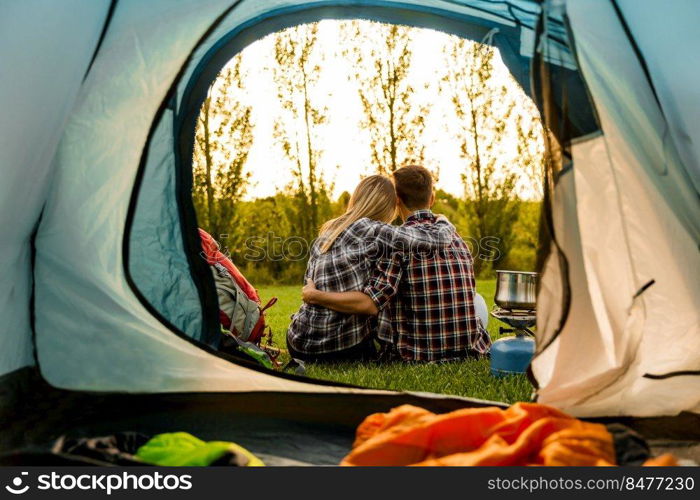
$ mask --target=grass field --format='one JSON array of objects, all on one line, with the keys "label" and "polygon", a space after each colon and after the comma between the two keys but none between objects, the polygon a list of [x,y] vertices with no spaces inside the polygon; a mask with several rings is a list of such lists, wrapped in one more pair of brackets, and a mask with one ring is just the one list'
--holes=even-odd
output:
[{"label": "grass field", "polygon": [[[488,360],[470,361],[436,364],[414,364],[394,363],[390,364],[348,363],[333,365],[307,365],[307,375],[311,377],[337,381],[360,386],[383,389],[437,392],[497,401],[512,402],[530,399],[532,388],[525,376],[511,376],[503,378],[493,378],[490,373]],[[286,347],[285,336],[290,317],[301,305],[301,286],[263,286],[258,288],[264,304],[272,296],[278,297],[279,302],[267,312],[267,320],[273,331],[275,344],[280,347]],[[490,309],[492,307],[495,288],[495,280],[482,280],[477,283],[477,290],[485,299]],[[498,324],[492,318],[487,328],[493,339],[498,338]]]}]

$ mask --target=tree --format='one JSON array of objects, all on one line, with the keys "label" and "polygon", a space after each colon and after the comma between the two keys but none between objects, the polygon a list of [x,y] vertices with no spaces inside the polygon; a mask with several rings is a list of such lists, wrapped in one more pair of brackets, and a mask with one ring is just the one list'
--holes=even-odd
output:
[{"label": "tree", "polygon": [[361,123],[362,127],[368,130],[370,137],[371,157],[379,173],[393,172],[402,165],[408,163],[422,163],[424,159],[424,144],[422,139],[428,107],[414,103],[415,88],[410,84],[409,73],[412,59],[411,40],[411,27],[392,25],[363,21],[354,21],[345,27],[345,43],[349,48],[345,52],[357,69],[354,75],[359,87],[359,94],[365,118]]},{"label": "tree", "polygon": [[318,168],[318,164],[322,151],[317,145],[317,128],[326,122],[326,109],[316,105],[312,96],[314,87],[318,83],[322,53],[315,50],[318,39],[318,22],[289,28],[276,34],[274,48],[276,65],[273,69],[273,78],[277,86],[278,95],[283,112],[275,121],[274,134],[285,155],[291,161],[294,178],[292,189],[297,203],[294,218],[298,224],[298,236],[313,238],[327,210],[329,188]]},{"label": "tree", "polygon": [[515,191],[518,175],[514,169],[501,164],[499,158],[503,153],[504,143],[508,138],[507,128],[515,113],[516,103],[505,85],[494,83],[494,51],[492,47],[453,37],[451,42],[445,46],[446,65],[447,71],[442,80],[442,89],[450,94],[459,129],[452,131],[459,144],[461,158],[466,162],[465,171],[462,175],[466,198],[465,211],[472,237],[478,241],[481,249],[475,260],[475,268],[478,273],[488,269],[486,262],[491,262],[491,266],[496,266],[505,259],[514,241],[513,226],[519,215]]},{"label": "tree", "polygon": [[241,57],[239,54],[224,68],[213,84],[201,108],[196,127],[195,138],[193,184],[193,199],[198,214],[199,224],[208,230],[216,239],[229,232],[234,225],[237,213],[236,207],[249,185],[250,175],[244,168],[253,140],[253,125],[251,121],[251,108],[239,99],[244,91],[244,77],[241,73]]},{"label": "tree", "polygon": [[546,155],[544,127],[538,110],[533,101],[516,84],[512,86],[521,91],[512,97],[517,100],[517,112],[512,123],[517,137],[517,153],[515,165],[522,171],[521,179],[521,192],[526,193],[527,198],[540,201],[543,197],[543,180]]}]

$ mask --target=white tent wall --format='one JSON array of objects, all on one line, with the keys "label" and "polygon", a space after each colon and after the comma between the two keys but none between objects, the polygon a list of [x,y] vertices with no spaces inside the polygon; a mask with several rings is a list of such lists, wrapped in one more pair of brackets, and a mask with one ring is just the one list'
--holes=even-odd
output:
[{"label": "white tent wall", "polygon": [[[534,373],[543,375],[538,401],[555,405],[580,416],[625,415],[646,416],[675,414],[681,411],[700,411],[700,375],[684,374],[659,379],[644,376],[697,371],[700,366],[700,254],[690,228],[672,210],[680,205],[691,220],[700,214],[697,197],[681,165],[672,163],[679,157],[669,153],[669,145],[664,143],[664,123],[646,79],[616,15],[609,1],[583,2],[568,1],[567,6],[582,71],[594,99],[605,135],[573,146],[576,199],[582,249],[581,259],[574,257],[570,265],[585,268],[586,282],[571,278],[571,287],[586,290],[585,300],[593,306],[586,314],[571,314],[551,353],[539,357],[533,364]],[[654,283],[635,298],[635,294],[654,279]],[[668,191],[678,194],[669,199]]]},{"label": "white tent wall", "polygon": [[[566,259],[568,271],[564,277],[565,270],[560,268],[558,251],[553,244],[543,272],[538,299],[538,354],[533,365],[534,374],[541,388],[539,398],[553,398],[550,393],[555,391],[559,400],[574,399],[595,390],[597,381],[609,366],[608,356],[602,355],[594,358],[577,355],[581,348],[580,341],[583,337],[580,332],[595,331],[596,325],[590,296],[583,255],[577,209],[578,204],[574,172],[573,168],[560,172],[552,199],[554,231],[559,246]],[[586,335],[587,348],[596,353],[606,353],[606,340],[603,336],[595,337]],[[564,295],[565,279],[569,280],[571,297],[568,311],[563,311],[562,299]],[[563,314],[567,314],[565,329],[555,337]],[[569,327],[576,324],[575,330]],[[583,378],[581,374],[590,374]],[[576,337],[569,341],[570,336]]]},{"label": "white tent wall", "polygon": [[20,2],[0,2],[0,107],[2,118],[0,122],[0,223],[2,234],[0,241],[0,313],[2,328],[0,335],[0,375],[34,364],[30,315],[30,303],[32,280],[30,240],[43,206],[50,182],[53,157],[67,118],[98,41],[109,4],[109,0],[24,0]]},{"label": "white tent wall", "polygon": [[[635,291],[628,253],[619,249],[625,249],[623,223],[617,206],[618,194],[612,174],[603,137],[599,135],[573,146],[574,166],[559,177],[553,204],[556,236],[568,261],[568,277],[571,294],[571,302],[564,327],[556,339],[533,363],[533,370],[540,386],[538,393],[540,402],[551,401],[572,411],[580,411],[576,406],[616,379],[626,368],[634,351],[627,336],[628,308]],[[548,262],[538,300],[538,308],[550,311],[538,316],[538,331],[549,332],[557,328],[560,319],[558,306],[562,295],[557,289],[551,290],[550,282],[560,280],[559,269]],[[583,206],[597,211],[592,218],[589,211],[585,217],[580,216]],[[606,269],[604,257],[613,257],[615,265]],[[609,271],[602,277],[597,273],[601,266]],[[594,245],[586,245],[592,233]],[[549,261],[557,259],[553,252]],[[603,225],[601,214],[606,214]]]}]

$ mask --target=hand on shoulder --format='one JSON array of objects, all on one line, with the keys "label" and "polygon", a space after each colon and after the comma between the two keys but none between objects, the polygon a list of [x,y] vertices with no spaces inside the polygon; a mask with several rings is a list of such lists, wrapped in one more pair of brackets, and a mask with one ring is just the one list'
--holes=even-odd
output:
[{"label": "hand on shoulder", "polygon": [[314,304],[314,300],[318,291],[313,280],[309,278],[305,284],[302,289],[302,298],[303,302],[310,304]]},{"label": "hand on shoulder", "polygon": [[434,214],[435,218],[436,218],[436,222],[445,222],[451,224],[451,223],[447,217],[445,215],[441,214]]}]

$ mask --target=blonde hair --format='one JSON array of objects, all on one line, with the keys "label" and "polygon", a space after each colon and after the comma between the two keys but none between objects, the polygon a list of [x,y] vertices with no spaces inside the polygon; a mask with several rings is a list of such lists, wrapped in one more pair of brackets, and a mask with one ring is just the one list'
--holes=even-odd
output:
[{"label": "blonde hair", "polygon": [[393,182],[388,177],[381,175],[371,175],[361,180],[357,186],[350,199],[345,213],[339,217],[328,221],[321,227],[319,235],[323,240],[320,250],[322,254],[327,252],[341,233],[355,222],[362,218],[368,218],[378,221],[388,223],[395,219],[396,209],[396,192]]}]

